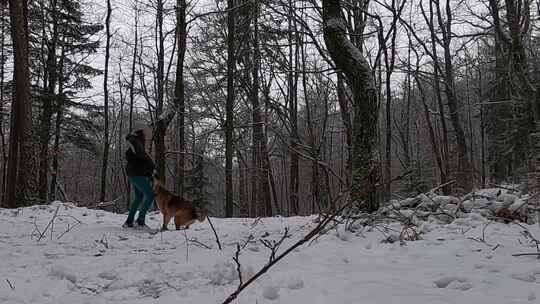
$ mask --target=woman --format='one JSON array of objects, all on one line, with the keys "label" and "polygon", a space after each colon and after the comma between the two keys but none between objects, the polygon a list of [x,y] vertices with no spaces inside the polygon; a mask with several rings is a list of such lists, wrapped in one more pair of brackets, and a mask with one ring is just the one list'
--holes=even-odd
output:
[{"label": "woman", "polygon": [[126,168],[126,172],[129,181],[135,193],[135,197],[130,206],[128,217],[123,227],[134,227],[135,213],[139,211],[136,224],[141,227],[145,227],[145,217],[146,213],[151,206],[154,200],[154,193],[152,189],[152,182],[151,177],[155,167],[154,163],[149,155],[145,151],[145,135],[143,129],[139,129],[125,137],[130,146],[126,152],[126,157],[127,163]]}]

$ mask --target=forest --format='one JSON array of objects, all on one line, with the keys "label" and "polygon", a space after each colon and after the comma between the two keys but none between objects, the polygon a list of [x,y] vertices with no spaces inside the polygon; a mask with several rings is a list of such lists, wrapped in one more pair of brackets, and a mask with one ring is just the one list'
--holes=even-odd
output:
[{"label": "forest", "polygon": [[61,200],[88,207],[107,206],[118,212],[126,212],[132,195],[125,171],[126,134],[143,127],[152,130],[147,145],[162,180],[176,193],[197,191],[206,195],[213,215],[223,217],[289,216],[314,214],[338,208],[342,192],[364,211],[373,211],[387,201],[421,193],[440,185],[444,194],[460,195],[491,186],[511,185],[535,193],[540,191],[540,0],[241,0],[209,1],[163,0],[0,0],[0,74],[1,206],[12,208]]}]

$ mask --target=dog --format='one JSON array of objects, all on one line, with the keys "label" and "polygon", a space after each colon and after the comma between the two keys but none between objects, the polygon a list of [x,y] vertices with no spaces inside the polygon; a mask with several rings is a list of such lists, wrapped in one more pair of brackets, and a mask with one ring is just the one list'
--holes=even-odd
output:
[{"label": "dog", "polygon": [[527,222],[527,217],[519,212],[519,210],[512,211],[510,208],[506,207],[501,207],[503,208],[498,208],[495,213],[496,217],[503,219],[504,222],[507,223],[517,220],[523,222]]},{"label": "dog", "polygon": [[158,207],[163,215],[163,223],[162,230],[168,230],[167,226],[173,216],[174,219],[176,230],[180,230],[182,226],[186,229],[197,220],[200,222],[204,221],[208,215],[208,211],[204,208],[200,208],[193,202],[180,196],[174,194],[165,188],[161,182],[154,176],[153,187],[155,195],[155,200]]}]

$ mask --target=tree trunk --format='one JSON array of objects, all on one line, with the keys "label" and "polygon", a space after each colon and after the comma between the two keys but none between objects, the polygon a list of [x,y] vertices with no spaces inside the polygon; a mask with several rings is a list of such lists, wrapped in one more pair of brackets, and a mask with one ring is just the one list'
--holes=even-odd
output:
[{"label": "tree trunk", "polygon": [[56,199],[56,191],[58,187],[58,176],[60,168],[59,166],[60,148],[60,141],[62,120],[64,111],[63,80],[64,76],[63,71],[64,64],[65,52],[64,48],[62,46],[60,61],[58,66],[59,70],[58,77],[58,96],[56,106],[56,112],[55,131],[52,168],[50,188],[49,192],[51,201]]},{"label": "tree trunk", "polygon": [[228,11],[227,16],[227,69],[227,91],[225,133],[225,156],[226,160],[225,169],[226,173],[225,190],[226,194],[225,201],[225,205],[226,217],[233,217],[233,171],[232,164],[234,149],[233,151],[234,144],[233,146],[234,110],[234,91],[235,61],[235,19],[234,0],[227,0]]},{"label": "tree trunk", "polygon": [[364,209],[368,211],[375,211],[378,207],[376,186],[378,178],[377,143],[378,108],[377,91],[370,66],[362,54],[346,37],[346,24],[341,13],[340,0],[323,0],[323,10],[324,38],[329,52],[338,69],[342,71],[346,78],[353,97],[353,109],[352,172],[351,200],[364,203]]},{"label": "tree trunk", "polygon": [[[6,54],[5,50],[6,46],[6,38],[5,40],[6,30],[7,26],[5,21],[6,15],[7,3],[3,2],[0,2],[0,113],[4,112],[4,101],[5,70],[5,60]],[[0,115],[0,136],[2,148],[2,171],[1,176],[2,180],[1,191],[0,204],[5,200],[7,165],[7,161],[6,144],[4,130],[4,115]]]},{"label": "tree trunk", "polygon": [[349,104],[345,86],[343,82],[343,76],[341,72],[337,72],[337,92],[338,102],[340,107],[340,111],[342,122],[345,128],[345,147],[347,151],[347,158],[345,164],[345,176],[347,185],[350,185],[350,182],[352,171],[352,122]]},{"label": "tree trunk", "polygon": [[[287,89],[288,95],[290,127],[291,131],[289,146],[291,147],[290,152],[291,157],[290,170],[290,189],[289,198],[290,210],[293,215],[299,215],[299,209],[298,194],[299,190],[299,157],[296,151],[299,138],[298,134],[297,101],[297,73],[293,72],[297,69],[297,52],[298,46],[293,41],[293,29],[295,36],[298,36],[298,32],[295,24],[293,25],[294,2],[289,0],[288,15],[288,70],[288,84]],[[294,58],[293,55],[293,43],[295,45]]]},{"label": "tree trunk", "polygon": [[101,175],[101,179],[100,196],[99,198],[100,202],[104,202],[106,197],[107,175],[109,152],[109,102],[108,79],[109,69],[110,47],[110,40],[111,36],[110,27],[110,22],[112,11],[111,4],[110,0],[107,0],[107,10],[105,26],[106,26],[106,35],[105,58],[104,77],[103,81],[104,97],[104,143],[102,160]]},{"label": "tree trunk", "polygon": [[166,180],[166,171],[165,173],[166,165],[165,154],[166,150],[165,141],[166,132],[168,125],[174,116],[170,116],[166,118],[162,116],[164,109],[164,58],[165,54],[164,43],[164,38],[163,23],[164,13],[163,0],[158,0],[156,13],[158,48],[157,60],[158,60],[156,81],[157,83],[156,109],[155,113],[156,117],[156,123],[153,136],[155,145],[155,160],[157,173],[164,184]]},{"label": "tree trunk", "polygon": [[249,210],[249,205],[248,201],[247,188],[246,186],[248,179],[245,177],[246,175],[247,166],[246,166],[240,151],[238,150],[236,151],[238,162],[238,182],[239,186],[238,189],[238,193],[240,208],[240,217],[250,217]]},{"label": "tree trunk", "polygon": [[415,75],[415,79],[418,88],[420,92],[420,98],[421,98],[424,111],[423,111],[426,122],[429,132],[430,140],[433,152],[436,160],[440,175],[440,183],[444,185],[447,181],[447,173],[445,169],[444,162],[441,150],[438,145],[438,143],[433,125],[431,121],[430,115],[430,111],[426,99],[426,94],[421,83],[419,79]]},{"label": "tree trunk", "polygon": [[14,58],[14,76],[15,90],[13,95],[12,114],[11,120],[10,139],[5,205],[9,208],[14,208],[24,204],[28,188],[28,176],[30,172],[32,155],[31,130],[31,110],[30,87],[28,56],[28,37],[26,13],[27,13],[27,0],[9,0],[11,27],[11,35],[13,44]]},{"label": "tree trunk", "polygon": [[272,215],[272,207],[270,197],[269,181],[268,177],[269,173],[269,166],[267,162],[267,154],[266,141],[264,131],[264,123],[261,110],[262,106],[260,102],[259,93],[260,82],[259,78],[260,62],[259,33],[258,19],[259,11],[259,4],[255,1],[253,15],[253,37],[252,42],[253,46],[252,71],[252,90],[251,94],[252,108],[254,152],[254,157],[256,157],[255,179],[257,184],[257,201],[261,210],[260,214],[268,217]]},{"label": "tree trunk", "polygon": [[[177,60],[175,80],[175,88],[174,92],[177,115],[178,148],[180,152],[186,151],[185,134],[185,102],[184,71],[184,61],[186,49],[186,41],[187,37],[186,26],[186,0],[177,0],[176,9],[177,29]],[[176,184],[179,192],[183,194],[184,184],[184,173],[185,153],[177,153],[177,179]]]},{"label": "tree trunk", "polygon": [[139,43],[138,32],[139,12],[137,7],[135,7],[136,12],[135,12],[134,37],[134,41],[133,56],[131,64],[131,73],[129,89],[130,102],[129,111],[129,131],[131,134],[133,127],[133,116],[135,93],[135,85],[134,87],[135,80],[136,70],[135,72],[138,47]]},{"label": "tree trunk", "polygon": [[46,42],[47,46],[47,57],[45,73],[44,91],[46,92],[42,98],[42,111],[40,117],[39,142],[40,146],[39,159],[38,190],[39,197],[42,202],[47,202],[49,162],[50,157],[49,148],[51,137],[52,117],[54,113],[55,103],[57,98],[56,93],[56,87],[58,78],[57,74],[57,58],[56,54],[59,34],[58,31],[58,9],[56,0],[50,0],[50,9],[52,17],[52,36],[50,40]]},{"label": "tree trunk", "polygon": [[[423,14],[430,29],[432,58],[434,67],[433,70],[433,81],[439,113],[442,130],[441,157],[443,174],[441,171],[441,183],[445,184],[450,173],[449,152],[448,129],[446,123],[445,111],[443,103],[440,85],[440,68],[436,42],[437,41],[436,30],[434,26],[434,21],[433,4],[430,0],[430,10],[429,19],[425,17],[425,13],[422,6],[421,6]],[[443,187],[443,191],[446,195],[450,193],[450,186]]]},{"label": "tree trunk", "polygon": [[455,83],[454,66],[452,60],[451,39],[452,41],[452,23],[453,17],[450,5],[450,0],[446,0],[446,18],[441,17],[441,11],[439,1],[430,0],[436,3],[436,8],[440,30],[442,30],[445,68],[445,77],[444,82],[445,88],[445,92],[450,113],[450,119],[455,133],[458,153],[458,166],[456,174],[457,184],[461,193],[467,193],[471,191],[473,186],[472,169],[471,162],[469,158],[466,136],[459,115],[458,102],[455,90]]}]

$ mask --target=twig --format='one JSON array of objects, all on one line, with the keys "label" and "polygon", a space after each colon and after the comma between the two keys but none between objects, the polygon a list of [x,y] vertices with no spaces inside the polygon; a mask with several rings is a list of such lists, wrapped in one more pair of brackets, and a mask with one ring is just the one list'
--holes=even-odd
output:
[{"label": "twig", "polygon": [[186,262],[188,262],[189,256],[189,242],[187,234],[187,229],[184,229],[183,232],[184,232],[186,247]]},{"label": "twig", "polygon": [[64,214],[60,214],[56,216],[59,217],[67,217],[72,219],[75,220],[78,224],[82,224],[83,222],[77,218],[71,215]]},{"label": "twig", "polygon": [[493,221],[492,220],[487,223],[486,224],[483,228],[482,231],[482,241],[486,243],[487,244],[486,240],[485,239],[485,232],[487,228]]},{"label": "twig", "polygon": [[250,234],[247,239],[241,247],[241,249],[244,249],[254,237],[252,234]]},{"label": "twig", "polygon": [[451,180],[451,181],[444,183],[434,188],[433,188],[427,192],[425,193],[431,193],[429,192],[433,193],[438,190],[444,187],[452,184],[456,182],[455,180]]},{"label": "twig", "polygon": [[276,242],[275,239],[273,242],[267,241],[269,240],[261,239],[260,241],[264,246],[271,250],[271,253],[269,259],[269,263],[271,263],[275,258],[275,256],[281,245],[284,241],[284,240],[290,236],[288,233],[288,228],[285,228],[285,230],[282,236],[279,241]]},{"label": "twig", "polygon": [[38,233],[36,234],[41,235],[41,230],[40,232],[38,225],[37,227],[36,218],[34,218],[34,223],[33,221],[34,226],[34,230],[32,232],[30,237],[31,237],[32,240],[33,238],[35,233]]},{"label": "twig", "polygon": [[523,253],[513,254],[511,255],[515,257],[524,256],[540,256],[540,252],[536,252],[538,253]]},{"label": "twig", "polygon": [[55,219],[60,208],[60,205],[58,205],[53,216],[44,230],[40,235],[40,236],[37,241],[38,242],[42,239],[49,228],[52,224]]},{"label": "twig", "polygon": [[489,185],[494,186],[498,188],[511,191],[516,192],[520,191],[519,190],[519,189],[508,187],[500,185],[493,183],[489,183]]},{"label": "twig", "polygon": [[212,247],[201,242],[193,238],[188,241],[192,242],[194,245],[207,249],[212,249]]},{"label": "twig", "polygon": [[212,221],[211,221],[209,216],[208,215],[207,219],[210,225],[216,239],[216,240],[219,250],[222,250],[222,247],[217,233],[212,223]]},{"label": "twig", "polygon": [[59,239],[63,237],[64,235],[72,230],[77,226],[80,225],[80,222],[76,223],[74,225],[70,226],[68,222],[68,226],[66,230],[57,237],[57,239]]},{"label": "twig", "polygon": [[468,239],[473,240],[477,242],[486,244],[488,246],[493,248],[490,249],[495,250],[501,245],[499,244],[495,245],[489,244],[486,240],[486,235],[485,233],[488,226],[494,222],[494,220],[491,220],[485,224],[482,230],[482,238],[468,237]]},{"label": "twig", "polygon": [[[448,213],[442,208],[441,204],[439,204],[432,199],[432,198],[427,195],[425,196],[437,207],[435,208],[440,210],[440,214],[442,214],[452,219],[453,220],[455,220],[456,217]],[[436,211],[432,209],[433,213],[434,212]],[[446,184],[448,184],[447,182]]]},{"label": "twig", "polygon": [[7,279],[5,279],[11,290],[15,290],[15,288],[9,280],[10,279],[5,278]]},{"label": "twig", "polygon": [[106,234],[103,234],[102,238],[99,241],[100,244],[105,245],[103,246],[107,249],[109,249],[109,245],[108,240]]},{"label": "twig", "polygon": [[243,284],[242,274],[241,269],[241,265],[239,261],[239,257],[241,249],[240,245],[237,243],[235,255],[233,258],[233,259],[237,266],[237,271],[239,279],[239,289]]},{"label": "twig", "polygon": [[261,217],[257,217],[252,223],[250,227],[253,228],[258,225],[261,220]]}]

